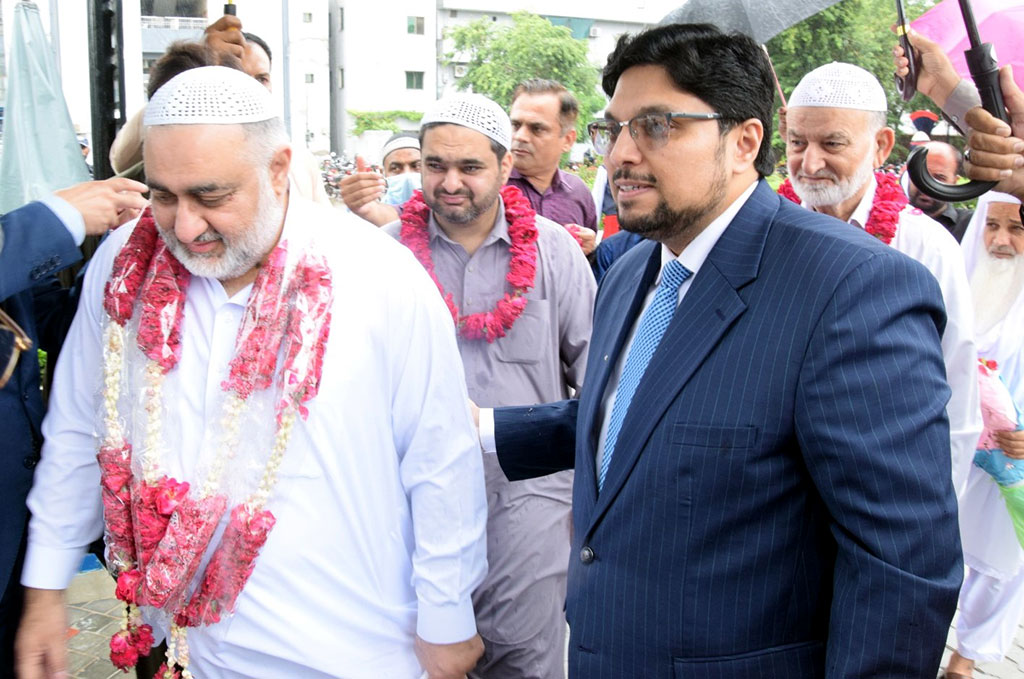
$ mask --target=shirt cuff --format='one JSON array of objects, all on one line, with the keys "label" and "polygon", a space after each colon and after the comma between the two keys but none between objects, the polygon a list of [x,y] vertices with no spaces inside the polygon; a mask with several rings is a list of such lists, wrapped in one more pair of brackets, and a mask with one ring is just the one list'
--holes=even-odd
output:
[{"label": "shirt cuff", "polygon": [[36,545],[29,543],[21,576],[21,584],[26,587],[50,590],[65,590],[81,567],[82,560],[86,552],[86,548],[55,548]]},{"label": "shirt cuff", "polygon": [[60,220],[73,238],[76,246],[80,246],[84,240],[86,234],[84,220],[80,212],[65,200],[53,194],[49,194],[38,201],[50,209]]},{"label": "shirt cuff", "polygon": [[494,415],[494,408],[480,408],[478,417],[479,419],[479,436],[481,448],[484,453],[495,454],[496,450]]},{"label": "shirt cuff", "polygon": [[426,642],[434,644],[452,644],[468,640],[477,633],[474,612],[471,597],[467,596],[464,600],[454,604],[435,605],[420,600],[418,606],[417,635]]},{"label": "shirt cuff", "polygon": [[972,82],[966,79],[961,79],[946,101],[943,112],[961,132],[966,132],[966,125],[964,121],[967,111],[974,107],[982,105],[977,89]]}]

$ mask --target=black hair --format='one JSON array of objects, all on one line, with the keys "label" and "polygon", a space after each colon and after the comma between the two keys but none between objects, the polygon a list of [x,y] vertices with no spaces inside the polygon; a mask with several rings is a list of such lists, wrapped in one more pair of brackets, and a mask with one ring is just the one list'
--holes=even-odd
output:
[{"label": "black hair", "polygon": [[171,44],[164,53],[151,66],[146,90],[148,98],[152,98],[156,91],[174,77],[185,71],[195,68],[214,65],[221,65],[221,59],[202,43],[187,41],[178,41]]},{"label": "black hair", "polygon": [[602,87],[610,98],[622,74],[631,67],[643,65],[656,65],[664,67],[677,88],[702,100],[722,116],[718,124],[723,134],[744,121],[754,118],[762,122],[764,133],[754,166],[762,177],[772,174],[774,166],[771,138],[774,97],[773,78],[767,56],[754,40],[740,33],[725,34],[711,24],[673,24],[656,27],[632,36],[624,35],[620,37],[602,73]]},{"label": "black hair", "polygon": [[268,62],[272,63],[272,53],[270,48],[266,42],[260,37],[252,33],[244,32],[242,34],[246,41],[254,43],[264,50],[268,58]]},{"label": "black hair", "polygon": [[569,92],[565,86],[558,82],[553,80],[537,78],[532,78],[518,84],[513,93],[511,103],[513,104],[519,96],[525,94],[529,95],[552,94],[558,98],[559,106],[559,122],[562,134],[566,133],[574,127],[579,114],[579,105],[573,94]]}]

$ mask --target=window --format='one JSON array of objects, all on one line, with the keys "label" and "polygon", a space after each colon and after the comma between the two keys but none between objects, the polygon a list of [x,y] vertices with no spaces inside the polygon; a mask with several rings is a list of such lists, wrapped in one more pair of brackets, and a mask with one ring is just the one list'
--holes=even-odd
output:
[{"label": "window", "polygon": [[407,19],[407,32],[410,34],[417,34],[421,35],[424,34],[424,17],[409,16]]},{"label": "window", "polygon": [[406,88],[420,90],[424,89],[424,72],[410,72],[405,72],[406,78]]},{"label": "window", "polygon": [[457,18],[458,16],[458,10],[452,8],[449,12],[449,18]]},{"label": "window", "polygon": [[310,73],[306,73],[308,74],[305,74],[305,81],[307,84],[315,82],[314,81],[314,74]]},{"label": "window", "polygon": [[312,13],[308,12],[304,13],[303,14],[303,22],[306,23],[312,23],[313,19],[313,17]]},{"label": "window", "polygon": [[344,7],[339,7],[339,32],[344,31],[345,25],[345,11]]},{"label": "window", "polygon": [[338,68],[338,89],[344,89],[344,68]]}]

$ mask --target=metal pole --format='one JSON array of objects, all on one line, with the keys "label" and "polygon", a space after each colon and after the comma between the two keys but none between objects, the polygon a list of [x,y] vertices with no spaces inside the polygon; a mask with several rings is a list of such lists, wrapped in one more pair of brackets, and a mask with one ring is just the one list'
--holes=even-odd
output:
[{"label": "metal pole", "polygon": [[282,65],[283,71],[284,123],[290,138],[292,136],[291,115],[290,51],[289,0],[282,0]]}]

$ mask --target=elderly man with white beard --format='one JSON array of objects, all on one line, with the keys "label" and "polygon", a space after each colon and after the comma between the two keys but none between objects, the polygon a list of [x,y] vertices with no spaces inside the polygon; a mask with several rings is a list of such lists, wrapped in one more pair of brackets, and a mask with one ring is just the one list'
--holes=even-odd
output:
[{"label": "elderly man with white beard", "polygon": [[[1013,642],[1024,605],[1024,552],[1017,538],[1004,500],[994,479],[982,468],[972,465],[966,490],[961,499],[960,521],[965,563],[968,570],[959,598],[960,617],[957,623],[957,648],[951,657],[945,675],[950,679],[964,679],[971,676],[976,662],[998,662],[1003,658]],[[1018,409],[1024,404],[1024,232],[1020,212],[1020,201],[1009,194],[991,192],[982,196],[963,239],[963,249],[974,301],[978,351],[982,358],[995,361]],[[1024,432],[996,433],[997,442],[1008,457],[1024,458]]]},{"label": "elderly man with white beard", "polygon": [[89,265],[78,310],[56,370],[41,459],[28,501],[31,518],[23,578],[26,605],[16,644],[21,679],[58,677],[67,672],[65,590],[87,546],[104,531],[108,567],[117,579],[116,596],[124,605],[120,629],[111,630],[111,661],[126,671],[162,637],[167,640],[167,664],[156,676],[238,679],[250,677],[457,679],[473,666],[484,649],[475,628],[471,594],[486,574],[486,502],[483,471],[451,317],[429,276],[406,249],[364,222],[296,197],[288,177],[292,150],[270,94],[254,77],[214,65],[184,71],[155,92],[145,111],[145,167],[152,203],[139,220],[110,234]]},{"label": "elderly man with white beard", "polygon": [[[864,230],[926,266],[940,284],[948,318],[942,338],[943,357],[952,394],[947,406],[950,428],[952,479],[958,496],[962,493],[982,426],[977,380],[972,310],[968,283],[957,242],[942,226],[911,206],[895,178],[875,170],[886,161],[894,145],[894,131],[886,126],[887,99],[879,81],[867,71],[851,64],[834,62],[808,72],[793,91],[786,116],[787,163],[790,177],[778,191],[788,198],[818,212],[826,213]],[[877,295],[886,295],[885,289],[878,289]]]}]

